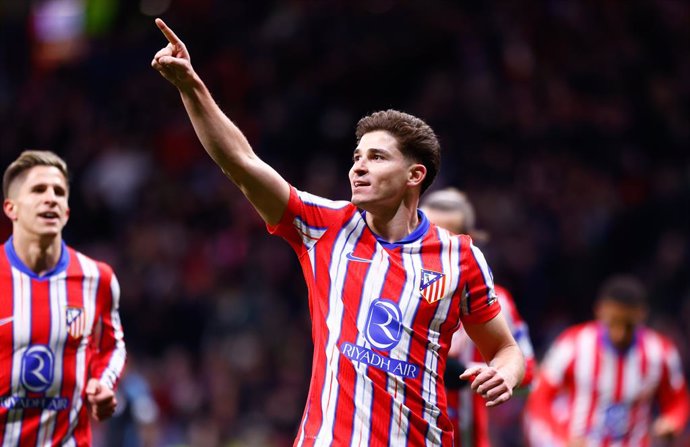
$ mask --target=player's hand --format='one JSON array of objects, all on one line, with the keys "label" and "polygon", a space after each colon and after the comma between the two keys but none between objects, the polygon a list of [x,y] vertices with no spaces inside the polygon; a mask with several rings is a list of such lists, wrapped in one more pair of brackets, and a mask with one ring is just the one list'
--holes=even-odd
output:
[{"label": "player's hand", "polygon": [[467,380],[471,380],[471,389],[485,399],[487,407],[492,407],[500,404],[510,399],[513,393],[513,387],[507,378],[496,368],[486,365],[476,365],[470,367],[460,375],[460,379]]},{"label": "player's hand", "polygon": [[652,425],[651,431],[654,436],[663,439],[670,439],[676,435],[677,431],[677,426],[670,420],[662,416],[656,419]]},{"label": "player's hand", "polygon": [[195,73],[192,67],[189,53],[185,45],[172,30],[167,26],[163,20],[158,18],[154,21],[168,41],[167,45],[156,53],[150,65],[155,69],[166,79],[181,90],[191,87],[195,78]]},{"label": "player's hand", "polygon": [[87,382],[86,393],[87,401],[91,415],[96,421],[102,421],[112,416],[115,410],[117,403],[115,396],[114,391],[107,386],[102,384],[98,379],[92,378]]},{"label": "player's hand", "polygon": [[585,447],[586,445],[586,439],[581,437],[573,439],[572,439],[568,441],[567,447]]}]

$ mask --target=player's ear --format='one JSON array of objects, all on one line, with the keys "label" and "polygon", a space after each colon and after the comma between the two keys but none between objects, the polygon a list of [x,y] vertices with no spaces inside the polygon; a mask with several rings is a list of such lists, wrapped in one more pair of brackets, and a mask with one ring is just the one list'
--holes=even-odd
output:
[{"label": "player's ear", "polygon": [[3,210],[6,216],[13,222],[17,220],[16,204],[15,204],[13,200],[9,199],[6,198],[3,202]]},{"label": "player's ear", "polygon": [[426,168],[423,164],[415,163],[410,166],[408,173],[408,186],[416,186],[421,185],[426,176],[427,172]]}]

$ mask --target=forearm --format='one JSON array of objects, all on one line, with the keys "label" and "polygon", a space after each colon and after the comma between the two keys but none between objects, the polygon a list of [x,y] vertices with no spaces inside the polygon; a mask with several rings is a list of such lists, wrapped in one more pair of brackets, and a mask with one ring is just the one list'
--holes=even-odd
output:
[{"label": "forearm", "polygon": [[513,343],[505,346],[498,350],[494,356],[489,362],[489,365],[497,369],[505,378],[512,390],[517,388],[522,382],[525,372],[525,362],[524,357],[517,344]]},{"label": "forearm", "polygon": [[248,162],[256,157],[246,138],[240,130],[222,111],[199,76],[195,73],[190,81],[184,87],[179,89],[184,106],[200,141],[211,158],[220,166],[222,170],[234,180],[238,176],[245,170]]}]

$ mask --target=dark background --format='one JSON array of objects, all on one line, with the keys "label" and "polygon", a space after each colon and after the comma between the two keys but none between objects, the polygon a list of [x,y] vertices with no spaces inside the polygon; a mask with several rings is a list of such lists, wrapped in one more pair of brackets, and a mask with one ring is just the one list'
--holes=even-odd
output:
[{"label": "dark background", "polygon": [[[356,121],[365,114],[392,106],[424,118],[438,132],[444,151],[441,173],[434,187],[455,186],[467,191],[491,240],[483,248],[498,282],[511,290],[529,326],[538,356],[565,325],[589,318],[597,287],[610,273],[625,272],[638,275],[651,290],[651,324],[676,340],[688,371],[690,322],[690,4],[681,0],[468,2],[370,0],[366,1],[63,0],[43,1],[4,0],[0,5],[0,161],[3,169],[25,148],[51,149],[63,156],[71,167],[71,219],[63,235],[69,244],[113,266],[122,285],[121,311],[130,358],[128,374],[148,384],[158,410],[137,416],[149,445],[291,445],[306,397],[312,350],[305,286],[296,260],[287,243],[268,235],[258,216],[206,155],[195,136],[175,89],[150,68],[151,57],[166,43],[152,21],[161,15],[186,43],[194,65],[225,112],[242,128],[257,152],[298,188],[334,199],[349,199],[348,175]],[[501,433],[509,433],[501,445],[519,445],[519,427],[505,414]],[[8,219],[0,220],[0,236],[5,239],[12,231]],[[95,436],[98,444],[115,437],[99,427]]]}]

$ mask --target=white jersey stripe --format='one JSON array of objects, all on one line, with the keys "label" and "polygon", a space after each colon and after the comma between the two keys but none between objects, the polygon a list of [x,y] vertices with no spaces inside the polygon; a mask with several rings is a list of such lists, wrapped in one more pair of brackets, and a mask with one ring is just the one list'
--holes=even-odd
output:
[{"label": "white jersey stripe", "polygon": [[[60,334],[64,333],[66,324],[64,319],[65,309],[60,300],[61,295],[60,290],[65,284],[66,273],[64,271],[50,278],[49,291],[49,300],[51,320],[49,344],[50,349],[55,355],[54,381],[46,392],[46,396],[59,396],[62,380],[62,374],[63,370],[62,366],[64,345],[60,340]],[[50,445],[58,413],[54,410],[43,410],[41,414],[41,419],[37,441],[37,445],[41,446],[46,445]]]},{"label": "white jersey stripe", "polygon": [[[413,253],[419,252],[419,244],[415,243],[403,248],[402,257],[404,267],[407,272],[413,272],[413,278],[405,282],[405,286],[400,303],[404,327],[412,327],[413,321],[422,300],[419,296],[417,285],[419,283],[418,272],[421,272],[421,263]],[[387,387],[390,394],[395,396],[391,416],[390,433],[388,445],[394,447],[405,445],[408,441],[409,409],[404,405],[406,390],[405,384],[402,378],[392,374],[388,374]],[[395,349],[390,353],[390,357],[408,362],[412,339],[411,335],[408,331],[404,331],[400,341]]]},{"label": "white jersey stripe", "polygon": [[120,288],[119,283],[114,273],[111,278],[111,294],[112,300],[110,312],[110,318],[113,329],[113,335],[115,339],[115,351],[113,352],[110,360],[100,379],[106,385],[113,389],[118,378],[123,370],[126,358],[126,353],[123,336],[124,336],[118,310],[119,306]]},{"label": "white jersey stripe", "polygon": [[595,357],[597,353],[597,335],[595,330],[590,330],[578,339],[574,348],[579,354],[575,363],[575,381],[578,383],[574,397],[573,410],[570,422],[570,433],[576,436],[583,434],[586,430],[588,413],[592,402],[592,387],[594,386],[592,372],[595,366]]},{"label": "white jersey stripe", "polygon": [[[424,379],[427,383],[425,387],[426,391],[424,398],[424,418],[431,424],[427,433],[426,446],[440,446],[442,439],[442,431],[438,426],[438,419],[442,411],[438,408],[437,383],[437,377],[430,372],[438,370],[439,351],[441,347],[440,342],[440,325],[446,321],[452,301],[449,296],[441,299],[438,303],[437,309],[428,331],[428,345],[425,362]],[[457,286],[458,278],[449,262],[448,255],[449,250],[453,254],[452,240],[458,239],[450,239],[447,232],[439,231],[439,236],[442,245],[441,256],[443,271],[447,272],[446,277],[450,274],[453,287],[448,289],[447,295],[451,295]],[[455,260],[459,262],[459,254]]]},{"label": "white jersey stripe", "polygon": [[[475,260],[479,266],[482,273],[485,284],[489,289],[493,290],[494,286],[493,283],[493,275],[492,275],[486,260],[483,254],[474,244],[470,244],[471,251]],[[489,294],[488,298],[491,299],[493,295]]]},{"label": "white jersey stripe", "polygon": [[311,194],[307,192],[301,191],[296,190],[298,195],[303,202],[308,205],[314,205],[325,208],[333,210],[338,210],[350,205],[350,201],[335,201],[327,199]]},{"label": "white jersey stripe", "polygon": [[326,323],[328,334],[328,340],[325,347],[326,363],[326,372],[324,378],[324,384],[321,395],[322,421],[317,438],[317,445],[330,445],[333,437],[332,428],[334,424],[337,399],[339,388],[337,377],[340,354],[337,345],[342,327],[343,315],[343,304],[342,293],[345,282],[347,270],[347,263],[342,261],[340,254],[347,245],[349,240],[356,240],[364,227],[364,223],[360,216],[356,214],[351,219],[340,231],[333,246],[332,257],[333,261],[329,268],[332,286],[329,292],[329,308]]},{"label": "white jersey stripe", "polygon": [[326,232],[327,228],[322,228],[314,227],[307,225],[300,217],[295,217],[293,223],[293,224],[298,231],[303,243],[308,251],[312,249],[315,244],[323,235]]},{"label": "white jersey stripe", "polygon": [[[11,393],[18,396],[25,396],[26,392],[20,384],[20,379],[23,355],[25,350],[20,347],[28,346],[30,341],[31,325],[31,282],[29,277],[12,266],[13,288],[13,304],[14,312],[13,331],[14,349],[12,368]],[[23,410],[14,408],[8,411],[3,443],[3,447],[13,447],[19,445],[22,423]]]},{"label": "white jersey stripe", "polygon": [[[370,348],[370,344],[363,335],[366,331],[366,322],[371,304],[373,300],[380,298],[390,264],[390,259],[380,244],[376,244],[376,250],[373,256],[371,264],[363,284],[357,320],[358,335],[354,344]],[[358,371],[355,381],[354,409],[351,442],[350,446],[368,445],[371,431],[370,420],[372,416],[373,394],[373,385],[367,376],[368,366],[364,363],[353,363],[353,367]]]},{"label": "white jersey stripe", "polygon": [[[597,394],[599,401],[597,406],[604,409],[609,408],[615,401],[615,390],[618,366],[617,358],[612,351],[609,346],[599,346],[601,352],[600,359],[601,363],[599,371]],[[606,432],[605,412],[599,411],[595,411],[592,423],[592,431],[597,434],[600,441],[593,445],[600,445],[601,440]]]},{"label": "white jersey stripe", "polygon": [[86,319],[86,325],[84,329],[84,333],[76,354],[76,363],[75,388],[73,395],[69,421],[70,421],[68,433],[73,433],[78,421],[78,415],[83,403],[80,390],[85,389],[86,365],[86,352],[88,347],[89,337],[92,333],[94,324],[97,292],[99,277],[99,272],[96,263],[77,252],[77,258],[84,273],[84,278],[83,283],[84,311]]}]

